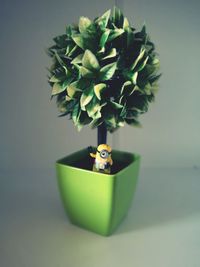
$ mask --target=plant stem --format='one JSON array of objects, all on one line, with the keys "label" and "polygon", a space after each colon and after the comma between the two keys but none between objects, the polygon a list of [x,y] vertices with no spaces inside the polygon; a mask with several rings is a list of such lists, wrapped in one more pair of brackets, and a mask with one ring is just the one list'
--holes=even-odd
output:
[{"label": "plant stem", "polygon": [[107,142],[107,129],[105,123],[103,123],[99,126],[98,127],[98,137],[97,135],[98,139],[97,137],[98,146],[101,144],[106,144]]}]

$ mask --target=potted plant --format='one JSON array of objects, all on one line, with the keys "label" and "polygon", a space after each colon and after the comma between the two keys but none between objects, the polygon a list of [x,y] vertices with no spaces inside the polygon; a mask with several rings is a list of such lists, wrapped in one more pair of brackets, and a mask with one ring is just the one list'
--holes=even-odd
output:
[{"label": "potted plant", "polygon": [[[140,32],[131,27],[127,19],[118,8],[114,7],[113,12],[109,10],[92,21],[85,17],[80,17],[78,25],[74,24],[66,28],[66,32],[62,35],[54,38],[55,44],[48,49],[48,53],[53,61],[50,71],[49,82],[52,88],[52,98],[56,97],[58,108],[61,116],[70,116],[79,132],[84,125],[89,125],[92,129],[97,128],[98,136],[98,145],[106,144],[107,130],[111,133],[115,131],[126,123],[130,125],[139,126],[138,116],[148,110],[148,104],[153,101],[158,87],[157,82],[160,76],[158,73],[159,63],[153,42],[150,39],[144,25]],[[86,148],[57,161],[56,165],[59,187],[62,199],[68,215],[72,223],[105,236],[111,234],[126,214],[131,202],[135,188],[139,169],[140,155],[117,151],[112,151],[113,164],[110,174],[101,173],[92,171],[93,162]]]}]

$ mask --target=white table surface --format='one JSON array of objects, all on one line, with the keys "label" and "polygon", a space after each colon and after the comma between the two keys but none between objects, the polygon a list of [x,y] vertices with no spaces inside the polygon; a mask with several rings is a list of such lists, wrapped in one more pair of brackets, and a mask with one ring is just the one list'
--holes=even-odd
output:
[{"label": "white table surface", "polygon": [[138,186],[132,206],[127,217],[115,233],[109,237],[103,237],[79,228],[70,224],[62,207],[57,188],[54,170],[30,170],[18,171],[10,173],[5,171],[0,171],[0,267],[7,267],[124,267],[200,267],[200,170],[196,168],[186,169],[152,169],[141,169]]}]

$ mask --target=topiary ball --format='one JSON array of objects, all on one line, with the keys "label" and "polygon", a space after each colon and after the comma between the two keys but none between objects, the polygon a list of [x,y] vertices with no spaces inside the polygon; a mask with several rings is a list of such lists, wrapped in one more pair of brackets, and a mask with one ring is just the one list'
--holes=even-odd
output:
[{"label": "topiary ball", "polygon": [[78,25],[67,26],[65,34],[54,38],[55,44],[48,49],[48,54],[52,59],[53,63],[50,69],[50,73],[49,82],[52,87],[52,97],[56,97],[57,101],[57,105],[61,116],[69,115],[72,120],[79,130],[85,125],[89,124],[93,128],[94,128],[104,123],[108,131],[112,132],[126,123],[133,125],[139,125],[138,116],[148,110],[148,104],[153,100],[158,87],[157,82],[160,76],[158,73],[159,67],[159,60],[155,51],[155,47],[149,36],[146,32],[146,26],[142,27],[141,31],[136,31],[135,28],[131,27],[127,19],[118,8],[114,7],[112,15],[110,9],[106,12],[92,21],[88,18],[84,17],[80,17]]}]

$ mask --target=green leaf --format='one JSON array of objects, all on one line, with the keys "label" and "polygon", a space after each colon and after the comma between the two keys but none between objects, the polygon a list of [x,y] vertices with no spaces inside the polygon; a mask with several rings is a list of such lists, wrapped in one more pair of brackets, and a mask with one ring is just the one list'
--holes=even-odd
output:
[{"label": "green leaf", "polygon": [[80,132],[84,125],[79,122],[78,121],[76,125],[78,132]]},{"label": "green leaf", "polygon": [[96,57],[91,51],[87,49],[84,54],[82,59],[82,63],[84,67],[90,70],[98,70],[100,68],[99,63]]},{"label": "green leaf", "polygon": [[72,114],[72,119],[75,125],[76,126],[78,122],[79,118],[79,117],[81,113],[80,105],[78,103],[74,106]]},{"label": "green leaf", "polygon": [[115,28],[117,29],[112,30],[109,35],[108,38],[108,42],[112,41],[113,40],[118,37],[124,33],[124,31],[125,30],[121,29]]},{"label": "green leaf", "polygon": [[54,73],[56,78],[61,82],[62,82],[67,79],[71,77],[71,73],[69,71],[67,75],[64,70],[63,71],[64,67],[63,65],[63,69],[58,69],[60,70],[56,69],[52,72]]},{"label": "green leaf", "polygon": [[102,35],[100,39],[100,48],[103,48],[105,45],[108,39],[110,33],[110,29],[106,29]]},{"label": "green leaf", "polygon": [[67,95],[65,97],[66,101],[71,101],[73,99]]},{"label": "green leaf", "polygon": [[86,39],[94,39],[94,38],[96,35],[97,31],[96,26],[94,22],[90,21],[91,20],[85,17],[81,17],[79,21],[79,30],[82,36]]},{"label": "green leaf", "polygon": [[65,52],[65,56],[66,54],[67,56],[70,51],[70,45],[68,45]]},{"label": "green leaf", "polygon": [[79,118],[79,125],[80,123],[82,127],[83,126],[90,123],[92,121],[90,117],[89,119],[87,112],[85,111],[81,111],[81,114]]},{"label": "green leaf", "polygon": [[112,107],[116,109],[122,109],[123,107],[124,106],[116,102],[112,101],[110,101]]},{"label": "green leaf", "polygon": [[64,53],[68,56],[71,56],[76,49],[80,49],[73,41],[71,37],[70,40],[69,44],[66,48],[66,52]]},{"label": "green leaf", "polygon": [[106,56],[101,59],[103,60],[114,57],[118,54],[117,53],[116,48],[112,48]]},{"label": "green leaf", "polygon": [[143,35],[144,38],[146,34],[146,25],[144,24],[142,28],[141,32]]},{"label": "green leaf", "polygon": [[128,28],[126,31],[127,46],[128,49],[133,43],[134,41],[134,34],[131,28]]},{"label": "green leaf", "polygon": [[74,56],[72,55],[75,54],[80,48],[76,45],[75,45],[68,54],[68,57]]},{"label": "green leaf", "polygon": [[138,85],[135,85],[134,88],[133,92],[137,91],[141,92],[141,90]]},{"label": "green leaf", "polygon": [[126,123],[130,125],[131,126],[135,126],[141,128],[141,125],[139,121],[136,120],[138,119],[125,119]]},{"label": "green leaf", "polygon": [[124,18],[122,13],[120,9],[115,6],[114,7],[112,15],[112,19],[114,23],[117,27],[122,27],[123,25]]},{"label": "green leaf", "polygon": [[120,117],[123,118],[124,118],[127,112],[127,107],[125,103],[123,106],[123,109],[121,110]]},{"label": "green leaf", "polygon": [[59,53],[55,52],[55,56],[57,60],[61,66],[64,66],[65,64],[58,54]]},{"label": "green leaf", "polygon": [[78,64],[82,63],[82,59],[84,54],[82,54],[84,53],[80,54],[71,61],[71,64]]},{"label": "green leaf", "polygon": [[70,101],[66,102],[66,99],[63,95],[62,97],[64,98],[67,111],[67,112],[72,113],[75,105],[77,104],[77,100],[73,100],[71,99]]},{"label": "green leaf", "polygon": [[126,80],[128,80],[132,81],[133,84],[136,84],[137,80],[138,72],[130,71],[126,69],[123,71],[123,76],[124,76]]},{"label": "green leaf", "polygon": [[152,87],[150,83],[149,82],[145,85],[144,90],[147,95],[151,95],[151,91]]},{"label": "green leaf", "polygon": [[149,58],[148,55],[144,60],[145,61],[143,61],[139,64],[138,64],[137,68],[136,66],[134,70],[138,72],[142,70],[145,66]]},{"label": "green leaf", "polygon": [[75,66],[79,71],[82,77],[87,78],[94,78],[95,77],[93,72],[83,66],[79,66],[78,64],[74,64]]},{"label": "green leaf", "polygon": [[113,63],[109,64],[100,69],[100,72],[99,77],[101,81],[109,80],[114,74],[116,70],[117,66],[117,64],[116,63]]},{"label": "green leaf", "polygon": [[51,82],[56,83],[61,81],[54,75],[48,80]]},{"label": "green leaf", "polygon": [[121,95],[126,94],[127,88],[128,87],[132,86],[132,82],[130,81],[126,81],[123,85],[121,89]]},{"label": "green leaf", "polygon": [[66,100],[64,99],[66,98],[61,97],[63,98],[59,98],[59,102],[57,99],[57,105],[59,112],[64,114],[68,113],[67,104]]},{"label": "green leaf", "polygon": [[153,65],[159,65],[159,59],[158,58],[154,58],[152,62]]},{"label": "green leaf", "polygon": [[92,72],[86,68],[82,66],[81,65],[80,72],[82,76],[82,77],[89,78],[94,78],[94,76],[93,72]]},{"label": "green leaf", "polygon": [[80,99],[80,101],[81,109],[85,111],[86,110],[85,107],[88,103],[89,104],[92,99],[94,95],[93,88],[93,86],[91,86],[86,89],[84,91]]},{"label": "green leaf", "polygon": [[103,123],[102,119],[98,118],[97,119],[93,119],[90,123],[91,128],[93,129],[97,127]]},{"label": "green leaf", "polygon": [[103,15],[96,19],[98,20],[94,21],[99,25],[101,29],[106,28],[108,23],[111,12],[111,10],[107,10],[109,11],[106,11]]},{"label": "green leaf", "polygon": [[159,86],[156,82],[150,85],[153,86],[151,88],[151,92],[153,95],[157,93],[159,89]]},{"label": "green leaf", "polygon": [[137,87],[130,81],[126,81],[123,85],[121,90],[121,94],[128,95],[129,96],[135,91],[135,87]]},{"label": "green leaf", "polygon": [[85,50],[85,45],[84,40],[81,35],[82,34],[75,34],[77,35],[73,35],[72,38],[75,43],[81,48],[84,50]]},{"label": "green leaf", "polygon": [[123,105],[125,105],[126,99],[124,95],[122,95],[119,100],[119,103]]},{"label": "green leaf", "polygon": [[84,32],[90,27],[92,23],[90,19],[86,17],[82,17],[84,16],[80,17],[79,22],[79,29],[80,33],[83,33]]},{"label": "green leaf", "polygon": [[102,116],[100,111],[99,110],[93,115],[93,119],[96,120],[101,118]]},{"label": "green leaf", "polygon": [[129,22],[127,18],[125,16],[124,18],[123,25],[123,29],[126,30],[128,30],[129,26]]},{"label": "green leaf", "polygon": [[117,124],[118,127],[124,127],[125,125],[126,124],[122,121],[119,121]]},{"label": "green leaf", "polygon": [[158,80],[161,76],[161,74],[157,75],[154,75],[150,77],[149,81],[152,85],[158,81]]},{"label": "green leaf", "polygon": [[77,82],[73,82],[75,83],[71,83],[67,88],[67,93],[70,98],[72,98],[78,93],[82,92],[82,90],[80,90],[80,89],[75,86],[77,86]]},{"label": "green leaf", "polygon": [[52,95],[53,96],[61,93],[67,88],[61,87],[63,86],[59,83],[54,83],[52,90],[51,96]]},{"label": "green leaf", "polygon": [[135,119],[138,115],[138,114],[137,110],[129,109],[128,109],[126,113],[126,114],[125,118],[128,119]]},{"label": "green leaf", "polygon": [[91,80],[86,78],[82,78],[76,81],[77,84],[76,87],[82,90],[82,91],[86,89],[91,86]]},{"label": "green leaf", "polygon": [[98,55],[102,55],[100,54],[105,53],[105,47],[102,47],[97,53]]},{"label": "green leaf", "polygon": [[69,77],[71,73],[70,72],[65,65],[64,67],[63,65],[63,68],[67,77]]},{"label": "green leaf", "polygon": [[53,39],[57,46],[61,48],[62,47],[66,46],[67,44],[67,39],[68,39],[66,34],[65,34],[58,36],[54,38]]},{"label": "green leaf", "polygon": [[71,37],[72,32],[72,28],[71,25],[70,25],[66,27],[66,33],[68,37]]},{"label": "green leaf", "polygon": [[130,68],[131,70],[135,70],[134,69],[138,63],[143,57],[145,53],[145,49],[143,48],[142,47],[138,56],[133,63]]},{"label": "green leaf", "polygon": [[100,111],[101,108],[99,99],[98,98],[94,96],[90,102],[87,106],[87,110],[88,116],[94,119],[96,118],[95,114],[99,111]]},{"label": "green leaf", "polygon": [[136,86],[137,82],[138,72],[134,72],[131,78],[131,79],[134,85],[135,84]]},{"label": "green leaf", "polygon": [[144,70],[142,71],[145,72],[145,77],[149,78],[147,77],[151,76],[159,70],[159,65],[154,64],[156,65],[154,65],[147,63]]},{"label": "green leaf", "polygon": [[62,84],[62,88],[65,89],[66,89],[69,84],[70,84],[73,79],[73,77],[70,77],[66,79]]},{"label": "green leaf", "polygon": [[112,128],[114,128],[112,129],[116,128],[117,124],[116,117],[113,115],[110,116],[110,117],[106,119],[106,123]]},{"label": "green leaf", "polygon": [[106,84],[102,83],[98,84],[94,86],[94,91],[96,96],[100,101],[101,99],[101,95],[102,91],[106,88]]}]

